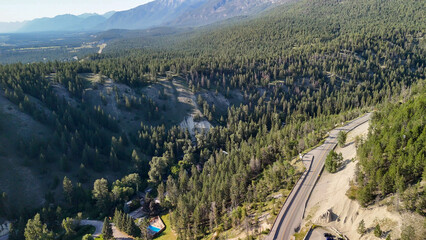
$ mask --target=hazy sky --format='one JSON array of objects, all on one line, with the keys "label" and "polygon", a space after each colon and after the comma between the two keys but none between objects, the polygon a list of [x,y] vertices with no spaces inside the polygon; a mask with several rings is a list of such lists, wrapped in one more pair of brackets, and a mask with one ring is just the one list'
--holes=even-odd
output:
[{"label": "hazy sky", "polygon": [[151,1],[153,0],[0,0],[0,22],[10,22],[27,20],[31,20],[35,18],[46,17],[52,17],[57,15],[71,13],[71,14],[94,13],[98,13],[102,14],[109,11],[116,10],[114,11],[126,10]]}]

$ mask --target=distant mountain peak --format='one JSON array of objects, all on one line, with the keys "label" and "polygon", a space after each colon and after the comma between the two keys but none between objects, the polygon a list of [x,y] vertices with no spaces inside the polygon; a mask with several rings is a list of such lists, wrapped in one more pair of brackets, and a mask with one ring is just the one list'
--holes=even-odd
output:
[{"label": "distant mountain peak", "polygon": [[28,22],[19,28],[16,32],[39,32],[62,31],[66,32],[77,31],[85,31],[94,29],[98,25],[106,20],[106,18],[97,14],[85,14],[76,16],[71,14],[62,14],[64,15],[59,15],[52,18],[39,18]]},{"label": "distant mountain peak", "polygon": [[262,11],[274,5],[289,1],[291,0],[157,0],[126,11],[118,12],[109,18],[103,26],[106,29],[141,29],[159,26],[198,26],[212,23],[218,21],[237,16],[254,14]]},{"label": "distant mountain peak", "polygon": [[238,16],[256,14],[270,7],[290,0],[156,0],[128,10],[119,12],[111,11],[102,15],[95,13],[88,13],[77,15],[66,14],[56,16],[52,18],[41,18],[23,23],[15,24],[2,23],[0,30],[5,29],[9,32],[31,32],[54,31],[89,31],[115,29],[144,29],[163,26],[200,26]]},{"label": "distant mountain peak", "polygon": [[94,13],[85,13],[83,14],[77,15],[77,17],[84,18],[86,18],[94,16],[98,16],[100,14]]}]

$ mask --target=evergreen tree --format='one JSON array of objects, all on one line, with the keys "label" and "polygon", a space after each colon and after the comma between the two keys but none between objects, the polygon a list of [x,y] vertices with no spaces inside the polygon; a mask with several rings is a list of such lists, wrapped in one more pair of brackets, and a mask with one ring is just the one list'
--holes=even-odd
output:
[{"label": "evergreen tree", "polygon": [[365,234],[366,233],[366,229],[364,220],[362,219],[359,224],[357,230],[357,231],[361,236]]},{"label": "evergreen tree", "polygon": [[124,232],[125,232],[130,235],[136,237],[140,236],[141,232],[139,228],[136,225],[131,216],[121,211],[116,209],[114,213],[114,216],[113,221],[117,228]]},{"label": "evergreen tree", "polygon": [[341,153],[337,154],[334,150],[331,150],[326,159],[325,163],[325,167],[328,172],[333,173],[337,172],[338,168],[342,165],[343,159],[343,157]]},{"label": "evergreen tree", "polygon": [[0,193],[0,216],[5,216],[7,211],[6,203],[7,201],[7,195],[4,191],[3,194],[0,190],[1,195]]},{"label": "evergreen tree", "polygon": [[382,231],[379,224],[378,223],[375,227],[374,231],[374,235],[377,237],[381,237],[382,233]]},{"label": "evergreen tree", "polygon": [[107,217],[105,217],[103,224],[102,233],[103,239],[108,240],[109,240],[113,239],[113,231],[109,221]]},{"label": "evergreen tree", "polygon": [[75,226],[76,228],[75,220],[71,218],[67,217],[66,219],[63,219],[62,223],[62,227],[63,227],[66,233],[66,235],[70,236],[71,235],[75,234]]},{"label": "evergreen tree", "polygon": [[110,202],[110,194],[108,188],[108,183],[106,179],[102,178],[103,179],[98,179],[94,182],[94,186],[92,191],[93,197],[96,201],[96,204],[98,208],[101,212],[105,212],[109,210],[108,209]]},{"label": "evergreen tree", "polygon": [[157,190],[158,196],[158,200],[159,200],[161,205],[164,206],[165,206],[164,200],[165,200],[164,196],[165,192],[165,187],[163,182],[162,182],[158,185]]},{"label": "evergreen tree", "polygon": [[344,147],[346,142],[347,134],[347,132],[343,130],[339,131],[337,138],[338,144],[340,147]]},{"label": "evergreen tree", "polygon": [[68,179],[65,175],[63,182],[63,188],[64,196],[69,205],[70,204],[72,203],[73,192],[74,188],[72,183],[70,179]]},{"label": "evergreen tree", "polygon": [[54,234],[50,231],[47,228],[46,224],[42,224],[41,220],[40,219],[40,214],[37,213],[33,219],[29,219],[26,225],[24,234],[26,240],[53,240],[54,238]]}]

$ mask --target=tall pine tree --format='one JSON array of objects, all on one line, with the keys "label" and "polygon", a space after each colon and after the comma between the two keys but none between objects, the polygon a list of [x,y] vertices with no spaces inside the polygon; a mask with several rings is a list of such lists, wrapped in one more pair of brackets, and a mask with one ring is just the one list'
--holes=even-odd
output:
[{"label": "tall pine tree", "polygon": [[104,240],[108,240],[113,239],[113,233],[112,228],[109,221],[107,217],[106,216],[103,223],[102,234]]}]

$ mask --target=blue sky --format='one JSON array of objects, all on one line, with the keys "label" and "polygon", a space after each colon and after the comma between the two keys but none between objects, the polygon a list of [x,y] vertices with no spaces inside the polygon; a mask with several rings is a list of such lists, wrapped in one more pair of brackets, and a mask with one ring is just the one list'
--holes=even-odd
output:
[{"label": "blue sky", "polygon": [[102,14],[113,10],[117,11],[129,9],[144,4],[153,0],[0,0],[0,22],[11,22],[27,20],[31,20],[35,18],[46,17],[52,17],[58,15],[70,13],[71,14],[94,13],[98,13]]}]

